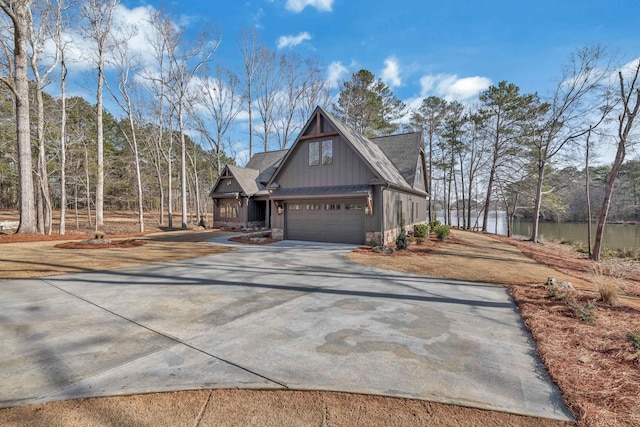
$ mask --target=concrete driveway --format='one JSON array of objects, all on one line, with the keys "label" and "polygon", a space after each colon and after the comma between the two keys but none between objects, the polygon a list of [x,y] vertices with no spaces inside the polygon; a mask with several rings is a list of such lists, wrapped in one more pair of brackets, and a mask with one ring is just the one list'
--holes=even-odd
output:
[{"label": "concrete driveway", "polygon": [[366,267],[350,263],[342,258],[353,246],[286,241],[268,246],[245,246],[229,253],[177,262],[112,271],[0,282],[0,407],[73,398],[199,388],[314,389],[378,394],[427,400],[564,420],[572,419],[550,379],[505,287],[428,278]]}]

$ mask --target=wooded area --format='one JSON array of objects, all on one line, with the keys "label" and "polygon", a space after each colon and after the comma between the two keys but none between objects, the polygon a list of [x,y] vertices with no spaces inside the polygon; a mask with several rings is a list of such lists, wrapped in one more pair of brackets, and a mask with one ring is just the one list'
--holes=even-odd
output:
[{"label": "wooded area", "polygon": [[[152,36],[146,35],[151,57],[145,61],[130,53],[130,41],[139,34],[136,27],[114,27],[113,16],[120,0],[84,0],[79,3],[49,0],[0,0],[2,15],[0,79],[4,84],[0,91],[0,208],[20,207],[20,233],[53,233],[52,210],[61,209],[60,234],[65,234],[65,209],[87,217],[98,230],[103,224],[103,209],[130,209],[139,211],[140,231],[144,230],[143,211],[156,210],[163,225],[183,228],[206,217],[211,202],[207,196],[224,164],[246,161],[254,152],[288,148],[316,105],[331,109],[339,118],[367,137],[417,130],[423,130],[429,187],[429,218],[435,218],[437,210],[443,211],[447,222],[470,230],[485,221],[490,209],[506,209],[510,222],[517,214],[534,218],[533,241],[537,240],[537,220],[595,220],[592,208],[599,212],[598,235],[608,218],[618,221],[639,221],[640,160],[626,158],[636,141],[635,120],[640,104],[638,59],[620,66],[598,45],[576,50],[561,70],[556,90],[548,96],[521,93],[517,84],[503,81],[486,89],[473,105],[431,96],[412,109],[394,95],[390,87],[368,70],[359,70],[334,93],[324,77],[323,66],[316,58],[276,53],[261,42],[256,28],[245,28],[237,37],[239,70],[216,61],[221,33],[203,33],[196,41],[187,37],[171,15],[159,10],[151,17]],[[71,44],[67,33],[72,21],[94,48],[84,54],[91,59],[95,100],[67,95],[67,85],[72,80],[67,59]],[[615,161],[610,165],[601,165],[593,154],[608,147],[616,147]],[[173,211],[181,211],[180,223],[172,218]],[[594,259],[598,257],[600,243],[597,237]],[[105,99],[113,108],[104,108]]]}]

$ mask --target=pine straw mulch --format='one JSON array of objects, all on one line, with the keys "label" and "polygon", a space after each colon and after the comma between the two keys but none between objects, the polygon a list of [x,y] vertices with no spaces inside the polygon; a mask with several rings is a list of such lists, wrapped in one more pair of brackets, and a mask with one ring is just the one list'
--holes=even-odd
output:
[{"label": "pine straw mulch", "polygon": [[125,239],[123,240],[118,240],[107,243],[96,242],[91,240],[74,241],[57,244],[55,246],[56,248],[69,249],[99,249],[122,248],[122,249],[139,247],[145,245],[146,241],[131,239]]},{"label": "pine straw mulch", "polygon": [[404,250],[398,250],[391,254],[374,252],[371,246],[364,245],[357,248],[352,252],[365,254],[369,256],[383,256],[381,257],[395,256],[402,257],[418,255],[426,255],[436,250],[445,244],[449,245],[456,244],[462,244],[464,242],[452,234],[444,241],[440,240],[432,233],[429,238],[425,238],[422,244],[412,243]]},{"label": "pine straw mulch", "polygon": [[[640,310],[626,306],[609,306],[599,302],[595,303],[596,322],[591,324],[578,320],[564,300],[551,298],[544,286],[511,286],[511,293],[519,308],[526,325],[536,341],[539,353],[553,379],[561,389],[565,402],[582,426],[640,426],[640,351],[632,347],[627,340],[628,333],[640,330]],[[583,305],[593,300],[593,295],[587,292],[575,291],[575,302]]]},{"label": "pine straw mulch", "polygon": [[621,286],[622,294],[631,296],[640,297],[640,263],[636,262],[617,259],[611,259],[598,263],[589,259],[587,255],[579,252],[572,245],[565,245],[552,241],[544,241],[539,243],[488,234],[490,236],[501,241],[514,245],[524,254],[537,262],[569,275],[593,282],[594,276],[606,276],[614,278]]}]

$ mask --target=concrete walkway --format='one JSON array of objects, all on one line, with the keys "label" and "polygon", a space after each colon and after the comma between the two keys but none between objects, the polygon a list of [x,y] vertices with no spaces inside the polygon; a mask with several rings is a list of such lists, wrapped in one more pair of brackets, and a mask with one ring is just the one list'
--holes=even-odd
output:
[{"label": "concrete walkway", "polygon": [[342,258],[353,246],[286,241],[268,246],[248,246],[220,255],[114,271],[57,276],[39,279],[0,282],[0,407],[73,398],[201,388],[315,389],[377,394],[421,399],[563,420],[571,419],[556,387],[550,381],[505,287],[414,276],[352,264]]}]

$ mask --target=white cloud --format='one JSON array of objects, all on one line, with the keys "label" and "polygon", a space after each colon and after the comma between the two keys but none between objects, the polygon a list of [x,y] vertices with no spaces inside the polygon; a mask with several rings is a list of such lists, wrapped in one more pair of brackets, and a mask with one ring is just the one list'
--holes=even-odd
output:
[{"label": "white cloud", "polygon": [[400,69],[397,58],[391,56],[384,60],[385,66],[382,72],[382,80],[386,83],[391,87],[397,87],[401,85],[400,73]]},{"label": "white cloud", "polygon": [[311,35],[307,32],[302,32],[295,36],[281,36],[278,40],[278,49],[281,49],[287,47],[300,45],[302,43],[307,40],[311,40]]},{"label": "white cloud", "polygon": [[332,11],[332,5],[335,0],[287,0],[285,8],[294,12],[298,13],[305,9],[307,6],[314,7],[319,11],[323,11],[328,12]]},{"label": "white cloud", "polygon": [[334,61],[329,65],[328,70],[327,82],[330,88],[334,88],[338,87],[340,83],[349,72],[347,68],[339,61]]},{"label": "white cloud", "polygon": [[449,101],[455,100],[460,101],[467,100],[476,96],[491,85],[492,81],[488,78],[479,76],[460,78],[454,74],[439,74],[435,75],[428,75],[424,76],[420,79],[421,89],[421,96],[424,97],[431,95],[437,95]]}]

